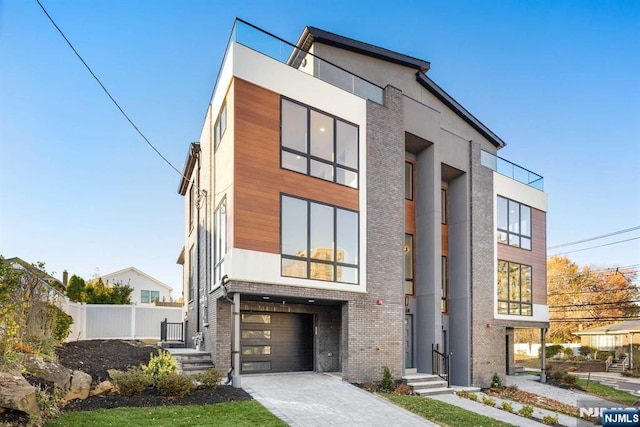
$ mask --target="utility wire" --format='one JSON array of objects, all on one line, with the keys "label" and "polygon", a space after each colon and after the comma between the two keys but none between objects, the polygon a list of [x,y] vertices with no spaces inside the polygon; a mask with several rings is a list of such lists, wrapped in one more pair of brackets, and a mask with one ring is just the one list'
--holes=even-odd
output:
[{"label": "utility wire", "polygon": [[606,234],[594,237],[584,239],[573,242],[556,245],[546,248],[549,250],[555,249],[567,246],[570,246],[603,238],[625,233],[636,230],[640,229],[640,226],[637,226],[630,228],[613,232]]},{"label": "utility wire", "polygon": [[624,240],[617,241],[600,245],[590,247],[571,251],[564,252],[553,254],[553,256],[562,255],[588,250],[612,245],[631,241],[640,239],[640,235],[639,237],[636,237]]},{"label": "utility wire", "polygon": [[68,44],[78,58],[101,87],[109,98],[125,118],[137,132],[156,153],[161,158],[174,170],[181,176],[186,179],[188,179],[166,158],[160,152],[149,140],[129,117],[92,70],[75,48],[47,11],[39,0],[35,0],[56,29]]},{"label": "utility wire", "polygon": [[640,290],[636,287],[625,287],[627,288],[613,289],[594,290],[578,291],[562,293],[547,294],[548,298],[550,296],[552,296],[575,295],[589,293],[587,294],[600,293],[616,292],[627,291],[636,291]]}]

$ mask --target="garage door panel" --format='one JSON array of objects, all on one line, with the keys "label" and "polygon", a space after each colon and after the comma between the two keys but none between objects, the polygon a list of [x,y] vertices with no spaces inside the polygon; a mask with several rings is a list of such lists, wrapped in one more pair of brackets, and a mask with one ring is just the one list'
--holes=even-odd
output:
[{"label": "garage door panel", "polygon": [[313,370],[313,316],[308,314],[274,313],[260,313],[248,312],[241,315],[241,372],[247,373],[256,372],[281,372]]}]

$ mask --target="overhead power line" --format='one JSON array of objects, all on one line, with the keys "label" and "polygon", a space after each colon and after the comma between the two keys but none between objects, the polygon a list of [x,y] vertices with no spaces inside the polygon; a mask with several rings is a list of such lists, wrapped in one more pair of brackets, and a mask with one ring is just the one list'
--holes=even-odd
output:
[{"label": "overhead power line", "polygon": [[160,152],[141,131],[127,114],[92,70],[72,44],[47,11],[39,0],[36,0],[41,9],[75,54],[82,63],[97,82],[109,98],[125,118],[149,146],[154,150],[156,154],[181,176],[184,175],[166,158]]},{"label": "overhead power line", "polygon": [[570,246],[591,241],[596,240],[603,238],[612,236],[629,232],[637,230],[640,230],[640,226],[637,226],[626,229],[620,230],[605,234],[576,241],[552,246],[546,249],[551,250],[563,247]]},{"label": "overhead power line", "polygon": [[550,319],[550,322],[591,322],[612,321],[635,320],[640,320],[640,318],[636,317],[631,317],[613,316],[611,317],[599,317],[595,318],[595,317],[591,318],[587,317],[565,318],[555,319]]},{"label": "overhead power line", "polygon": [[583,251],[598,248],[622,243],[640,239],[640,236],[628,239],[613,242],[595,246],[590,247],[581,249],[564,252],[553,254],[556,255],[562,255]]}]

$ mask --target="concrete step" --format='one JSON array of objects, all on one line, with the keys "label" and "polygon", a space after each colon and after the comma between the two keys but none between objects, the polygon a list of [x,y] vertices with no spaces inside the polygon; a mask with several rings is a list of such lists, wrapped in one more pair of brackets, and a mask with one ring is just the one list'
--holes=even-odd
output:
[{"label": "concrete step", "polygon": [[441,387],[437,387],[439,388],[416,389],[413,390],[414,393],[422,397],[428,397],[437,395],[448,394],[454,394],[455,390],[453,388]]},{"label": "concrete step", "polygon": [[447,382],[442,380],[435,380],[431,381],[411,382],[409,382],[406,384],[411,387],[415,390],[418,389],[422,389],[447,387]]},{"label": "concrete step", "polygon": [[432,374],[416,373],[412,373],[414,374],[407,374],[402,377],[402,379],[408,381],[406,382],[415,381],[427,381],[432,379],[435,380],[440,380],[440,377],[438,375]]}]

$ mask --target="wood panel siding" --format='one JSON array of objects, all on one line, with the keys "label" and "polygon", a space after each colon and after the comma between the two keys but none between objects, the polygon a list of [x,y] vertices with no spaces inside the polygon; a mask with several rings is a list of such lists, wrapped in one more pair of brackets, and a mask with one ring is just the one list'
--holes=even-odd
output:
[{"label": "wood panel siding", "polygon": [[276,254],[280,253],[280,194],[284,193],[358,211],[358,190],[280,168],[280,95],[242,80],[235,78],[235,96],[234,127],[235,131],[234,182],[234,247]]},{"label": "wood panel siding", "polygon": [[546,269],[546,213],[542,211],[532,208],[532,250],[526,250],[503,244],[497,244],[498,248],[497,252],[499,260],[510,261],[532,266],[533,286],[532,290],[533,294],[532,300],[534,304],[547,304]]}]

